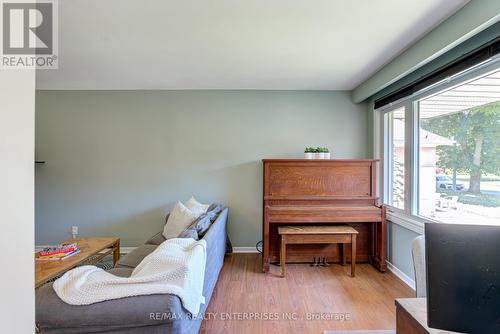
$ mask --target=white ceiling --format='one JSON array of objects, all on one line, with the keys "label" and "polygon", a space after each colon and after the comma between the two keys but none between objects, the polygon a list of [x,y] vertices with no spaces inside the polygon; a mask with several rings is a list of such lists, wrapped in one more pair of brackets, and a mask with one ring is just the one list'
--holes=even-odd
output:
[{"label": "white ceiling", "polygon": [[192,0],[61,0],[59,10],[59,70],[38,70],[37,77],[37,89],[280,89],[306,90],[351,90],[405,49],[465,4],[467,0],[214,0],[197,1]]}]

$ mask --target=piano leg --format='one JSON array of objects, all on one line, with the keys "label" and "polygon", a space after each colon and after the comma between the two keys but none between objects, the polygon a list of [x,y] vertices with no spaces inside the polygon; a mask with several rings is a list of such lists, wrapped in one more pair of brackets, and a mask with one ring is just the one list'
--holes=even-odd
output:
[{"label": "piano leg", "polygon": [[376,229],[377,223],[373,222],[372,221],[370,228],[370,241],[371,239],[370,246],[370,259],[376,255],[376,244],[377,240],[376,235]]},{"label": "piano leg", "polygon": [[356,259],[356,253],[357,249],[356,240],[356,234],[352,234],[351,237],[351,277],[355,277]]},{"label": "piano leg", "polygon": [[270,267],[269,248],[269,208],[267,205],[264,209],[263,216],[263,241],[262,262],[262,269],[264,273],[270,272],[269,271]]},{"label": "piano leg", "polygon": [[386,232],[387,234],[386,227],[386,210],[385,206],[382,206],[382,217],[381,221],[375,224],[374,242],[375,248],[375,253],[370,257],[370,261],[374,267],[378,269],[379,271],[384,272],[387,270],[386,255]]}]

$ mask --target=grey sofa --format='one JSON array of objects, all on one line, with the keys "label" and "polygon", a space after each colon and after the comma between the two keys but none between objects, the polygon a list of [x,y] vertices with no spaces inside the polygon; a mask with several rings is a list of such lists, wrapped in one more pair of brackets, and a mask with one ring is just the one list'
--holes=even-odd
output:
[{"label": "grey sofa", "polygon": [[[184,309],[179,298],[175,295],[163,294],[130,297],[102,302],[90,305],[80,306],[65,304],[55,293],[50,282],[36,290],[36,317],[37,329],[42,333],[163,333],[173,333],[177,334],[192,333],[198,333],[203,317],[194,317]],[[225,208],[218,214],[203,238],[207,244],[207,258],[204,281],[203,294],[206,300],[205,304],[201,305],[200,314],[204,313],[210,300],[221,269],[226,251],[230,251],[230,244],[225,231],[229,209]],[[122,258],[110,272],[119,276],[127,277],[146,255],[152,252],[159,244],[165,240],[160,232],[130,253]]]}]

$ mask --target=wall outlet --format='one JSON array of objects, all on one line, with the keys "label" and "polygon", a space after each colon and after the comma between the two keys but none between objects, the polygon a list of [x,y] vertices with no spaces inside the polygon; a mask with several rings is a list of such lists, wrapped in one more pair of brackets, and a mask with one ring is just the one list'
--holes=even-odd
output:
[{"label": "wall outlet", "polygon": [[71,234],[72,234],[74,238],[78,235],[78,226],[72,226],[71,230]]}]

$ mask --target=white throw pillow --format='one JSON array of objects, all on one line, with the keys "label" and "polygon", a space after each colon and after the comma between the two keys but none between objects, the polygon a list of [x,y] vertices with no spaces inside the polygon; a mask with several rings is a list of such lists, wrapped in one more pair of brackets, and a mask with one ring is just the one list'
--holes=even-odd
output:
[{"label": "white throw pillow", "polygon": [[192,224],[201,214],[192,211],[179,201],[178,202],[170,213],[169,217],[163,231],[163,236],[167,239],[173,238],[177,238],[181,232],[182,232]]},{"label": "white throw pillow", "polygon": [[209,209],[209,204],[203,204],[197,201],[194,197],[195,196],[191,196],[191,198],[186,202],[184,204],[189,210],[200,215],[207,212],[208,207]]}]

